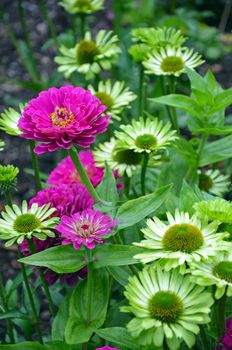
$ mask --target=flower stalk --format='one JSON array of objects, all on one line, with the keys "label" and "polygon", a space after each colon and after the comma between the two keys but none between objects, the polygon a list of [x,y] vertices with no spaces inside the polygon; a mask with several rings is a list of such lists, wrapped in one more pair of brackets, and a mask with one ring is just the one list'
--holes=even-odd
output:
[{"label": "flower stalk", "polygon": [[38,159],[35,153],[34,154],[35,142],[31,140],[29,142],[31,155],[32,161],[34,172],[36,184],[36,186],[38,190],[42,190],[42,183],[40,178],[40,174],[39,167]]},{"label": "flower stalk", "polygon": [[218,333],[218,337],[223,336],[225,332],[225,310],[227,298],[227,293],[228,285],[227,287],[226,285],[224,294],[222,297],[218,302],[218,315],[217,320],[218,324],[217,325]]},{"label": "flower stalk", "polygon": [[[1,298],[5,313],[6,312],[9,312],[8,307],[6,299],[5,292],[3,284],[2,274],[0,272],[0,298]],[[13,329],[13,325],[11,320],[9,318],[7,321],[7,330],[10,340],[10,341],[13,345],[15,343],[15,339]]]},{"label": "flower stalk", "polygon": [[148,163],[149,159],[149,154],[146,152],[144,152],[143,157],[143,162],[141,172],[141,187],[142,195],[145,195],[146,191],[145,185],[146,173]]},{"label": "flower stalk", "polygon": [[87,253],[89,258],[88,270],[87,285],[87,315],[86,324],[87,326],[90,325],[91,319],[92,301],[93,280],[93,264],[91,260],[92,256],[91,250],[87,249]]}]

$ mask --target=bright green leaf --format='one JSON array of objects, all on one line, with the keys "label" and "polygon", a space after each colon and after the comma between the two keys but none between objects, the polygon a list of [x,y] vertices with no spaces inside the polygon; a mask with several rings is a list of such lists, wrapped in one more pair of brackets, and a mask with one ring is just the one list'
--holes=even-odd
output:
[{"label": "bright green leaf", "polygon": [[96,334],[100,337],[119,346],[124,348],[125,347],[134,350],[141,350],[141,347],[138,345],[136,340],[132,338],[128,331],[127,332],[126,328],[120,327],[113,327],[109,328],[101,329],[95,331]]}]

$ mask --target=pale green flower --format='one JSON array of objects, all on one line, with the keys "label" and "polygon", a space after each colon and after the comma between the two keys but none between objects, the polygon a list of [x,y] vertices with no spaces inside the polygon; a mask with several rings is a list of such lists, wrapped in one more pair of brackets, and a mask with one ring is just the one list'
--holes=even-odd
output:
[{"label": "pale green flower", "polygon": [[199,188],[203,191],[211,193],[217,196],[221,196],[226,192],[228,191],[228,188],[231,182],[229,181],[229,177],[230,176],[221,174],[219,170],[218,169],[214,170],[210,169],[205,172],[200,171],[198,172],[199,176]]},{"label": "pale green flower", "polygon": [[145,72],[150,74],[161,75],[169,75],[180,76],[181,74],[186,72],[186,67],[192,69],[200,65],[205,62],[200,58],[202,57],[198,53],[194,53],[193,49],[190,49],[186,47],[178,48],[166,47],[168,48],[161,48],[158,50],[154,50],[147,60],[146,59],[143,63],[146,69]]},{"label": "pale green flower", "polygon": [[19,171],[18,167],[14,167],[13,165],[9,165],[5,166],[4,165],[0,165],[0,192],[3,193],[4,193],[12,188],[15,188],[17,181],[17,176],[19,172]]},{"label": "pale green flower", "polygon": [[144,252],[137,255],[135,257],[145,264],[150,262],[159,261],[166,270],[180,266],[185,272],[185,263],[189,263],[192,261],[199,261],[218,254],[218,251],[225,251],[228,247],[227,242],[223,241],[223,238],[227,236],[227,233],[217,233],[218,222],[213,222],[208,225],[204,225],[195,215],[190,217],[188,213],[180,212],[177,209],[173,217],[168,211],[167,216],[168,222],[164,223],[156,217],[146,220],[147,227],[141,230],[144,233],[145,239],[140,242],[136,242],[133,244],[144,248]]},{"label": "pale green flower", "polygon": [[161,48],[165,48],[169,46],[173,48],[177,48],[181,46],[186,40],[188,38],[185,38],[182,34],[180,30],[176,30],[175,28],[158,27],[156,28],[137,28],[132,30],[132,40],[144,43],[156,49]]},{"label": "pale green flower", "polygon": [[127,285],[125,295],[129,302],[129,306],[124,306],[120,310],[133,313],[135,317],[127,325],[128,330],[141,346],[152,345],[159,349],[164,349],[164,338],[170,350],[179,350],[181,342],[184,341],[191,350],[195,342],[195,337],[199,332],[199,325],[210,322],[209,314],[211,305],[213,304],[213,299],[210,293],[206,292],[203,287],[198,286],[190,281],[190,276],[180,274],[179,268],[168,272],[164,271],[158,266],[156,270],[152,267],[143,269],[138,275],[139,277],[134,276],[129,278],[129,284]]},{"label": "pale green flower", "polygon": [[102,9],[103,9],[104,1],[105,0],[62,0],[61,2],[60,0],[60,5],[63,6],[66,11],[71,14],[79,14],[77,13],[84,14],[90,14],[98,11]]},{"label": "pale green flower", "polygon": [[121,120],[121,114],[123,110],[127,108],[131,108],[130,103],[136,99],[136,95],[130,91],[128,87],[125,87],[125,82],[121,82],[117,81],[112,84],[111,80],[104,81],[99,82],[97,90],[96,90],[91,85],[89,88],[95,96],[101,100],[102,104],[107,107],[106,114],[110,114],[113,119]]},{"label": "pale green flower", "polygon": [[128,51],[131,56],[132,56],[135,61],[135,62],[140,63],[144,61],[148,57],[152,50],[152,48],[145,44],[141,43],[142,44],[135,44],[130,47]]},{"label": "pale green flower", "polygon": [[194,208],[198,217],[203,219],[207,219],[208,221],[212,221],[216,220],[220,222],[221,223],[226,223],[231,224],[232,222],[232,203],[223,199],[219,198],[221,199],[217,199],[210,201],[202,201],[194,204]]},{"label": "pale green flower", "polygon": [[0,151],[3,151],[5,143],[4,141],[0,140]]},{"label": "pale green flower", "polygon": [[21,103],[19,105],[20,111],[21,112],[19,112],[12,108],[5,109],[1,114],[0,117],[0,130],[2,130],[6,133],[10,135],[16,136],[22,134],[22,132],[18,127],[18,122],[22,114],[25,105]]},{"label": "pale green flower", "polygon": [[121,148],[133,150],[140,153],[145,152],[149,153],[158,150],[163,149],[176,139],[175,135],[176,131],[170,131],[171,125],[170,123],[163,124],[163,122],[158,120],[157,118],[144,120],[142,117],[139,121],[133,119],[131,125],[123,125],[122,124],[120,128],[124,131],[116,131],[115,134],[120,143]]},{"label": "pale green flower", "polygon": [[27,202],[23,201],[21,210],[15,203],[12,207],[8,206],[5,207],[5,211],[1,213],[2,217],[0,220],[0,238],[7,241],[5,245],[9,246],[16,242],[19,244],[21,244],[25,238],[30,238],[35,237],[41,240],[45,240],[47,236],[51,237],[55,237],[53,230],[56,226],[59,220],[59,217],[49,217],[57,210],[54,208],[49,208],[50,204],[42,205],[44,206],[39,207],[37,203],[33,203],[29,209]]},{"label": "pale green flower", "polygon": [[74,72],[78,72],[85,75],[87,79],[92,79],[95,75],[99,74],[101,70],[107,70],[111,69],[112,65],[116,63],[118,56],[121,51],[118,45],[118,38],[115,34],[114,36],[112,31],[100,30],[96,36],[96,40],[94,41],[92,40],[92,36],[90,32],[86,32],[84,39],[78,42],[74,48],[68,48],[62,45],[59,49],[62,56],[55,57],[55,61],[59,66],[57,71],[64,72],[66,79]]},{"label": "pale green flower", "polygon": [[[228,255],[224,254],[220,254],[209,260],[201,262],[191,262],[190,267],[192,276],[191,278],[193,282],[198,284],[202,286],[209,286],[214,285],[216,286],[215,297],[216,299],[220,299],[224,294],[227,287],[227,295],[232,297],[232,255],[231,253]],[[228,243],[228,252],[231,251],[232,247],[231,243]]]}]

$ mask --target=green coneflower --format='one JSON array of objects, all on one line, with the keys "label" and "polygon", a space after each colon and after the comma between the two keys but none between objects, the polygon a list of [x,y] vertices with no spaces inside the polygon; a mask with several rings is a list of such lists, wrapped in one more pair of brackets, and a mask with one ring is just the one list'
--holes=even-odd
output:
[{"label": "green coneflower", "polygon": [[5,109],[1,114],[0,117],[0,130],[2,130],[6,133],[10,135],[17,136],[21,134],[22,134],[22,129],[21,131],[18,127],[18,122],[22,114],[25,105],[21,104],[19,104],[20,112],[19,112],[12,108]]},{"label": "green coneflower", "polygon": [[219,169],[214,170],[210,169],[205,172],[200,171],[198,172],[199,178],[199,188],[203,191],[211,193],[217,196],[221,196],[227,191],[230,184],[229,177],[220,173]]},{"label": "green coneflower", "polygon": [[13,165],[9,165],[5,166],[4,165],[0,165],[0,191],[2,194],[9,190],[13,188],[15,188],[17,181],[17,176],[19,172],[19,171],[18,167],[14,167]]},{"label": "green coneflower", "polygon": [[129,278],[129,284],[127,285],[125,295],[129,302],[129,306],[124,306],[120,310],[133,313],[135,317],[128,323],[127,327],[132,336],[135,337],[141,346],[152,345],[162,350],[165,340],[170,350],[178,350],[183,340],[191,349],[195,342],[195,335],[199,333],[199,324],[204,324],[210,322],[209,314],[211,305],[213,304],[213,299],[210,293],[206,292],[203,287],[198,286],[190,281],[190,275],[181,275],[179,269],[175,269],[169,272],[165,272],[159,267],[156,269],[150,267],[139,272],[138,277],[134,276]]},{"label": "green coneflower", "polygon": [[49,208],[51,204],[44,205],[39,207],[37,203],[33,203],[29,209],[27,202],[23,201],[21,210],[15,203],[12,207],[8,206],[5,207],[5,211],[1,213],[2,217],[0,220],[0,238],[7,241],[5,245],[9,246],[16,242],[19,244],[21,244],[25,238],[30,238],[35,237],[41,240],[45,240],[47,236],[51,237],[55,237],[53,230],[56,226],[60,218],[54,217],[49,217],[57,210],[54,208]]},{"label": "green coneflower", "polygon": [[152,120],[140,118],[140,121],[132,120],[132,125],[122,125],[121,128],[124,131],[117,131],[115,134],[118,139],[122,148],[132,150],[139,153],[146,152],[148,153],[162,149],[163,149],[173,141],[177,138],[175,135],[176,131],[170,131],[171,125],[169,122],[164,125],[162,121],[160,121],[156,118]]},{"label": "green coneflower", "polygon": [[192,69],[200,65],[205,62],[200,58],[202,57],[198,53],[194,53],[193,49],[185,48],[187,47],[177,48],[167,47],[166,49],[162,48],[158,50],[154,50],[147,60],[143,63],[146,69],[146,73],[150,74],[163,75],[170,75],[179,76],[186,71],[185,67]]},{"label": "green coneflower", "polygon": [[108,70],[112,68],[112,64],[116,63],[118,56],[121,51],[118,45],[118,38],[115,34],[114,36],[112,31],[100,30],[96,36],[96,40],[94,41],[92,40],[92,36],[90,32],[86,32],[84,39],[78,42],[74,48],[68,48],[62,45],[59,49],[62,56],[55,57],[55,61],[59,66],[57,71],[64,72],[65,77],[69,77],[72,73],[76,71],[84,75],[85,73],[86,79],[91,79],[102,70]]},{"label": "green coneflower", "polygon": [[220,251],[225,251],[228,247],[227,242],[223,241],[223,238],[227,236],[227,233],[216,233],[218,225],[217,221],[207,225],[202,224],[200,220],[195,215],[190,217],[188,213],[180,212],[177,209],[173,217],[168,211],[167,216],[168,222],[167,224],[155,217],[146,221],[147,227],[141,230],[146,238],[142,241],[133,244],[144,248],[144,252],[135,256],[138,259],[143,263],[147,263],[160,260],[160,262],[166,270],[180,266],[182,266],[183,272],[185,269],[185,263],[188,263],[192,261],[199,261],[215,255]]},{"label": "green coneflower", "polygon": [[176,30],[175,28],[170,28],[162,27],[160,28],[137,28],[132,30],[132,40],[135,41],[144,43],[156,49],[161,48],[165,48],[169,46],[173,48],[177,48],[181,46],[187,39],[182,34],[180,30]]},{"label": "green coneflower", "polygon": [[231,224],[232,222],[232,203],[223,199],[220,199],[222,198],[211,201],[202,201],[194,204],[194,208],[198,217],[204,219],[211,221],[217,220],[221,223],[226,223]]},{"label": "green coneflower", "polygon": [[63,6],[66,11],[71,14],[79,14],[77,13],[84,14],[90,14],[98,11],[102,9],[103,9],[104,4],[104,0],[62,0],[61,2],[60,0],[60,5]]},{"label": "green coneflower", "polygon": [[95,90],[91,85],[89,88],[95,96],[101,100],[102,104],[107,107],[106,113],[111,115],[113,119],[122,120],[120,115],[124,109],[129,108],[132,101],[136,99],[136,95],[130,91],[128,87],[125,87],[125,82],[121,82],[117,81],[114,83],[111,82],[111,80],[104,81],[99,82],[97,90]]},{"label": "green coneflower", "polygon": [[146,59],[147,59],[152,50],[152,48],[145,44],[141,43],[139,44],[135,44],[130,47],[128,51],[129,53],[137,63],[141,63]]},{"label": "green coneflower", "polygon": [[5,143],[4,141],[0,140],[0,151],[3,151]]},{"label": "green coneflower", "polygon": [[[216,287],[215,296],[216,300],[221,298],[225,292],[227,287],[227,295],[232,297],[232,255],[231,253],[228,255],[224,254],[220,254],[216,256],[212,259],[198,263],[199,262],[192,262],[190,265],[192,277],[191,278],[194,282],[202,286],[208,286],[215,285]],[[232,245],[228,243],[228,251],[231,251]]]}]

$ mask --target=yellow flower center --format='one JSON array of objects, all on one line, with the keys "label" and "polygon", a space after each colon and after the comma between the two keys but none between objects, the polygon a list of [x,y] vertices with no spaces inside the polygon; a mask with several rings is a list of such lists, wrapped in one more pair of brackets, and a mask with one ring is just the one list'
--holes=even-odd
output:
[{"label": "yellow flower center", "polygon": [[182,223],[184,224],[176,224],[170,227],[165,233],[162,240],[165,249],[168,250],[176,252],[177,251],[181,251],[186,253],[190,253],[200,248],[204,242],[202,233],[201,232],[198,227],[194,226],[195,225],[188,224]]},{"label": "yellow flower center", "polygon": [[173,56],[169,56],[164,58],[161,64],[161,69],[165,72],[172,72],[174,73],[180,71],[184,68],[184,64],[183,60],[179,57]]},{"label": "yellow flower center", "polygon": [[50,115],[50,118],[54,126],[63,127],[64,127],[72,123],[74,119],[74,117],[73,113],[69,110],[69,111],[64,107],[56,107],[54,113],[53,111]]},{"label": "yellow flower center", "polygon": [[82,11],[84,12],[92,9],[92,5],[90,0],[76,0],[74,4],[73,3],[73,7],[79,9],[77,10]]}]

